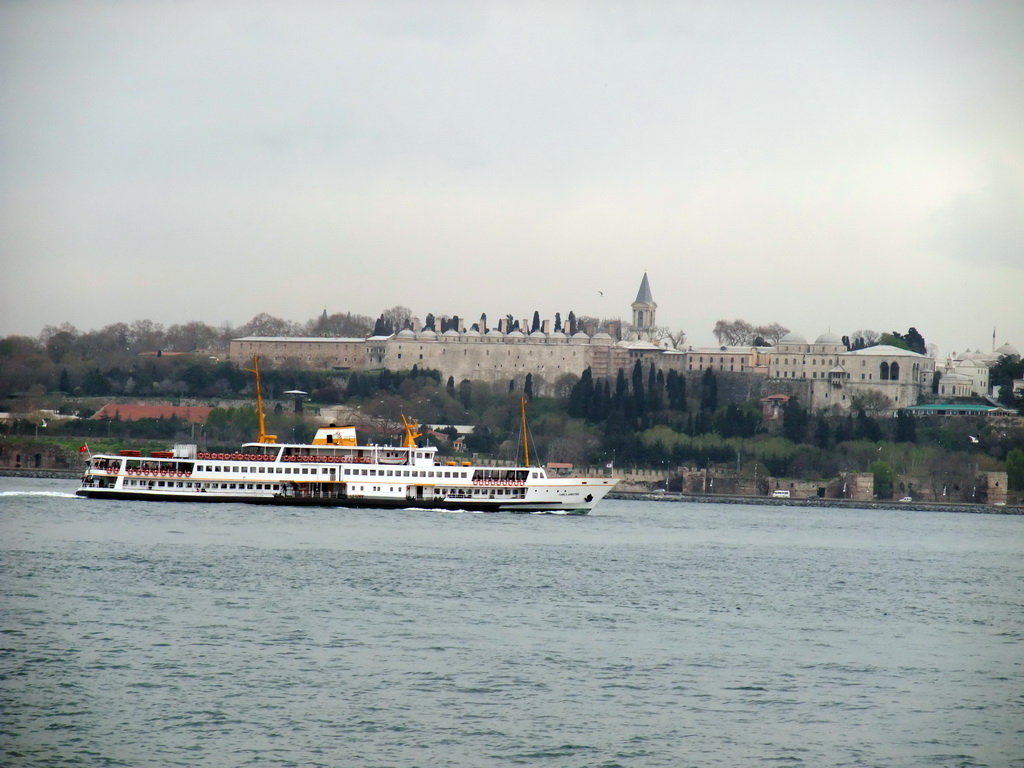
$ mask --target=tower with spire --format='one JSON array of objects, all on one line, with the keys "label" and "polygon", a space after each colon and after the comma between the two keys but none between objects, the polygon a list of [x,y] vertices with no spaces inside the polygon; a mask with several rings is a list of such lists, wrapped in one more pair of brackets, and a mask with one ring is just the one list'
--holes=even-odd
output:
[{"label": "tower with spire", "polygon": [[643,335],[653,330],[656,326],[656,313],[657,305],[652,296],[647,273],[645,272],[636,298],[632,305],[633,325],[637,333]]}]

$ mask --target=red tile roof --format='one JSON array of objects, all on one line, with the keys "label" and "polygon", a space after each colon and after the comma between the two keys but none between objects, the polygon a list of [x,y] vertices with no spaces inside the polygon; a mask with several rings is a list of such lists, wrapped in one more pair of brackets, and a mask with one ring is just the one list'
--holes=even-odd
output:
[{"label": "red tile roof", "polygon": [[95,420],[105,418],[118,418],[123,421],[133,421],[141,419],[169,419],[174,416],[183,421],[198,423],[205,423],[213,407],[202,406],[145,405],[107,404],[91,417]]}]

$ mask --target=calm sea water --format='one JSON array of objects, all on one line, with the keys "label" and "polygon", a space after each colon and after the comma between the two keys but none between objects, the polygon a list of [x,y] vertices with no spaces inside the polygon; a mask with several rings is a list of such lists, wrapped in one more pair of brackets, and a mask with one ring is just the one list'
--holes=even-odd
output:
[{"label": "calm sea water", "polygon": [[412,511],[273,510],[264,507],[106,502],[72,498],[73,482],[0,479],[0,765],[26,766],[1024,766],[1024,518],[941,513],[606,501],[589,517],[489,515]]}]

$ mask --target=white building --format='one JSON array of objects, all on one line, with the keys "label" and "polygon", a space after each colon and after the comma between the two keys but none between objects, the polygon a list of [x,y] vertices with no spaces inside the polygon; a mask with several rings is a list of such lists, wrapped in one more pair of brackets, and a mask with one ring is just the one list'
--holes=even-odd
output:
[{"label": "white building", "polygon": [[806,406],[813,410],[828,408],[848,410],[855,406],[857,399],[872,394],[888,398],[894,409],[915,405],[923,392],[930,391],[935,365],[933,358],[890,345],[879,345],[849,352],[839,337],[831,333],[822,334],[811,344],[800,334],[790,333],[783,337],[776,348],[769,356],[769,379],[798,380],[810,384],[810,401]]}]

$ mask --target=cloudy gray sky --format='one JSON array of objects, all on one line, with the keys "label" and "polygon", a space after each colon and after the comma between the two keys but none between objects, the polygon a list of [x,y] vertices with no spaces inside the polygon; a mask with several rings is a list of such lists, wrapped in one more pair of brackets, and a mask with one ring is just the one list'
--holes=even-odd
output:
[{"label": "cloudy gray sky", "polygon": [[326,309],[375,316],[392,305],[465,317],[567,313],[625,317],[646,269],[662,323],[687,332],[692,343],[709,343],[718,318],[781,323],[804,334],[916,328],[943,352],[991,348],[991,333],[1024,349],[1024,2],[974,0],[706,2],[456,2],[248,2],[6,0],[0,4],[0,334],[38,334],[44,325],[68,321],[86,331],[119,321],[242,323],[261,311],[302,322]]}]

